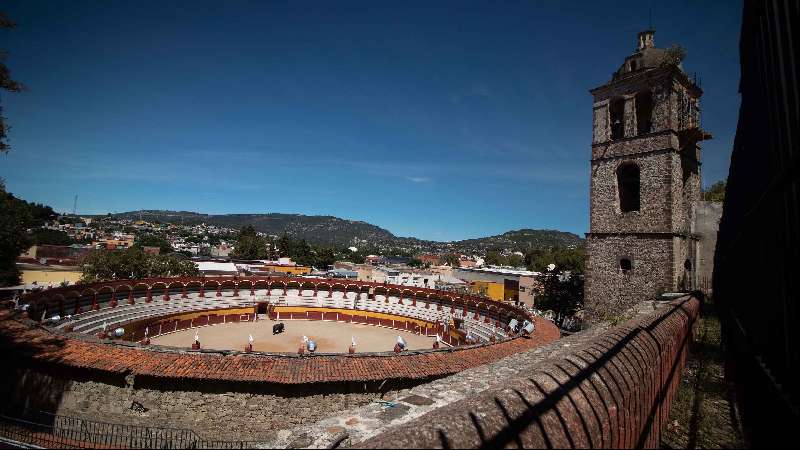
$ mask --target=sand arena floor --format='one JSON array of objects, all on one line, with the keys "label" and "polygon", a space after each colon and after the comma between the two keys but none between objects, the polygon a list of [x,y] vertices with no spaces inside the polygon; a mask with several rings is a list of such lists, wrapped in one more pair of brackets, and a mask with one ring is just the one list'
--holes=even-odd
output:
[{"label": "sand arena floor", "polygon": [[255,322],[228,323],[193,329],[188,329],[150,339],[152,344],[166,346],[190,348],[197,331],[202,348],[221,350],[243,350],[248,342],[248,335],[252,334],[254,341],[253,345],[254,351],[273,352],[288,352],[295,353],[298,349],[304,335],[317,342],[317,353],[346,353],[351,341],[351,337],[355,336],[357,352],[375,352],[392,351],[398,334],[406,341],[408,350],[431,349],[436,337],[428,337],[407,332],[369,325],[322,321],[282,320],[285,325],[285,332],[273,336],[271,327],[279,321],[260,320]]}]

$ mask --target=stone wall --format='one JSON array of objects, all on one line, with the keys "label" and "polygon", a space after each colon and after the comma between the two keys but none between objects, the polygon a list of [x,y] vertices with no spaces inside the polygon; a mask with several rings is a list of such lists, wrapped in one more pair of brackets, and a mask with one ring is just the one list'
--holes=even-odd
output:
[{"label": "stone wall", "polygon": [[140,387],[133,376],[128,377],[124,386],[109,380],[101,381],[88,379],[72,374],[67,378],[46,371],[19,368],[6,374],[2,390],[6,401],[5,412],[19,418],[27,406],[29,411],[40,411],[87,420],[148,427],[190,429],[206,440],[255,441],[271,441],[278,438],[281,433],[305,423],[312,423],[351,408],[363,406],[406,385],[385,385],[379,391],[380,383],[357,383],[330,385],[290,386],[265,388],[244,383],[235,391],[229,386],[215,386],[213,382],[148,382]]},{"label": "stone wall", "polygon": [[[669,231],[671,226],[670,202],[671,178],[667,175],[671,172],[672,154],[667,152],[662,153],[630,156],[625,158],[596,160],[592,161],[590,207],[591,215],[590,228],[592,233],[649,233]],[[620,209],[616,171],[620,163],[632,161],[639,165],[641,186],[640,193],[640,210],[622,213]]]},{"label": "stone wall", "polygon": [[[617,315],[640,301],[654,299],[661,293],[675,289],[671,282],[674,278],[673,261],[675,238],[669,235],[614,235],[604,236],[590,235],[587,239],[587,261],[585,291],[587,309],[592,319],[602,319]],[[632,261],[632,270],[624,272],[620,269],[620,261],[623,257]]]},{"label": "stone wall", "polygon": [[697,266],[697,274],[700,287],[707,293],[711,293],[712,280],[712,276],[714,268],[714,256],[719,226],[723,211],[723,203],[700,201],[697,206],[695,231],[701,240],[699,246]]}]

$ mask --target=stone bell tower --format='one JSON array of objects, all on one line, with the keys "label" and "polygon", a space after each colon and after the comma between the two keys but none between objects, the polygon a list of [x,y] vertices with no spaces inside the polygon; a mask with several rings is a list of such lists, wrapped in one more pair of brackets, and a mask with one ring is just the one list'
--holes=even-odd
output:
[{"label": "stone bell tower", "polygon": [[609,82],[590,91],[593,97],[593,131],[591,164],[590,231],[587,235],[587,261],[585,295],[587,309],[597,319],[618,313],[639,302],[656,298],[660,293],[694,289],[696,285],[698,239],[694,233],[695,208],[701,192],[699,141],[712,137],[700,129],[699,99],[702,94],[700,87],[684,73],[681,63],[684,51],[678,47],[660,49],[655,47],[653,29],[638,33],[636,49],[613,74]]}]

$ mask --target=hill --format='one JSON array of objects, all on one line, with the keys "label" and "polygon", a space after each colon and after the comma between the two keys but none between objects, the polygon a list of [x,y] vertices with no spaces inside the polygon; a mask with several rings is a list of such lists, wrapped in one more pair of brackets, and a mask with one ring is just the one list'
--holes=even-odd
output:
[{"label": "hill", "polygon": [[557,246],[572,247],[583,245],[583,240],[576,234],[555,230],[544,230],[524,229],[506,232],[500,235],[459,241],[445,242],[428,241],[409,237],[398,237],[387,230],[367,222],[342,219],[332,216],[310,216],[298,214],[269,213],[265,214],[232,214],[214,215],[183,211],[144,210],[114,214],[113,217],[134,220],[158,221],[164,223],[193,225],[202,223],[236,229],[251,224],[257,231],[276,236],[280,236],[285,233],[291,237],[298,239],[304,239],[310,243],[329,246],[347,246],[351,245],[381,249],[398,248],[412,253],[423,252],[461,252],[469,254],[481,254],[490,249],[517,251]]}]

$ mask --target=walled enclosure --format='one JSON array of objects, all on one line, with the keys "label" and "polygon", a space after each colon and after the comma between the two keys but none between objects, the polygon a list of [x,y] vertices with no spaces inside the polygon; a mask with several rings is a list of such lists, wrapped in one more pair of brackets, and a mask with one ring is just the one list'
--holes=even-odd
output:
[{"label": "walled enclosure", "polygon": [[[533,320],[536,328],[531,336],[516,335],[481,344],[399,353],[316,354],[311,356],[235,351],[184,350],[143,345],[139,342],[99,339],[94,334],[43,326],[12,312],[3,312],[0,321],[0,342],[5,353],[12,356],[13,365],[5,374],[3,393],[8,399],[3,412],[17,415],[24,410],[42,410],[61,415],[133,425],[192,429],[206,439],[270,441],[280,432],[374,401],[376,397],[468,369],[556,340],[560,334],[552,323],[513,307],[431,290],[417,290],[407,293],[423,304],[459,314],[469,311],[476,319],[494,317],[505,322],[513,317]],[[150,287],[136,294],[123,282],[85,286],[74,298],[66,295],[68,288],[47,290],[31,298],[30,316],[37,317],[46,307],[59,312],[86,310],[75,317],[113,314],[126,308],[141,311],[179,303],[177,299],[165,299],[170,293],[154,286],[163,286],[164,280],[143,280]],[[364,303],[397,304],[405,299],[387,295],[396,290],[403,297],[402,287],[372,283],[348,283],[351,289],[365,294],[377,291],[380,297]],[[217,305],[227,300],[239,284],[222,289],[224,282],[209,290],[209,305]],[[293,285],[291,279],[240,279],[236,282],[252,282],[253,298],[261,281],[277,283],[288,292]],[[339,282],[332,280],[317,280],[329,290],[320,289],[321,299],[333,301]],[[120,289],[120,301],[129,295],[133,304],[120,305],[115,290]],[[177,286],[178,295],[197,296]],[[250,298],[250,289],[242,289],[241,296]],[[214,279],[205,278],[204,283],[215,283]],[[197,280],[186,279],[184,286]],[[158,315],[147,320],[159,321]]]},{"label": "walled enclosure", "polygon": [[[106,377],[98,377],[98,371],[64,366],[61,358],[47,364],[41,360],[75,352],[46,340],[53,335],[3,314],[0,323],[3,352],[10,343],[19,356],[15,361],[18,371],[7,371],[3,392],[9,400],[48,403],[75,411],[75,403],[86,402],[81,408],[100,404],[107,420],[122,418],[127,422],[168,426],[188,425],[205,435],[221,438],[252,439],[274,447],[326,447],[334,444],[359,447],[499,447],[515,445],[529,447],[656,447],[682,370],[691,334],[699,309],[698,297],[689,296],[670,302],[643,302],[636,317],[616,328],[598,327],[546,344],[512,352],[505,358],[487,360],[447,377],[431,379],[380,389],[378,382],[350,383],[352,396],[329,384],[273,385],[280,394],[252,383],[240,383],[236,392],[212,380],[195,382],[174,377],[139,376],[123,361],[120,373],[104,372]],[[373,402],[382,393],[398,405],[388,409]],[[493,350],[520,340],[513,340],[480,349]],[[264,404],[279,408],[280,414],[265,411]],[[324,362],[323,358],[303,358],[311,362]],[[57,345],[53,351],[40,346]],[[165,408],[162,413],[151,408]]]}]

